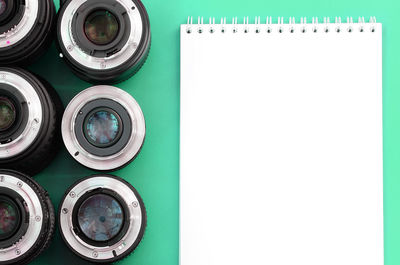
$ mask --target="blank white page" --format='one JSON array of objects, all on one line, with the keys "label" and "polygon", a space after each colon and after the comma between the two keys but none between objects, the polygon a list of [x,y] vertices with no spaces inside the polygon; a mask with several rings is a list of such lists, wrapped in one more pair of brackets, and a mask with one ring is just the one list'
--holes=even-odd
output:
[{"label": "blank white page", "polygon": [[226,25],[190,24],[181,26],[181,126],[180,181],[180,261],[182,265],[383,265],[383,211],[382,124],[381,23],[366,23]]}]

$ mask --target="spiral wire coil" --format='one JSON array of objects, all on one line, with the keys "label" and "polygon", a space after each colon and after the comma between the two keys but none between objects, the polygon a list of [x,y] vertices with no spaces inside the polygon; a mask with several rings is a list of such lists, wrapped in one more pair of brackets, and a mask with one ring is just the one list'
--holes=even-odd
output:
[{"label": "spiral wire coil", "polygon": [[[327,33],[332,31],[339,33],[344,31],[350,33],[355,31],[364,32],[368,31],[375,32],[376,24],[376,17],[370,17],[369,21],[366,23],[364,17],[359,17],[357,22],[354,22],[352,17],[347,17],[346,22],[342,22],[342,17],[335,17],[334,22],[331,22],[329,17],[324,17],[321,24],[318,17],[313,17],[311,23],[308,23],[306,17],[301,17],[299,22],[295,17],[291,17],[287,20],[282,17],[278,17],[277,20],[273,20],[272,17],[267,17],[264,23],[259,15],[255,17],[254,23],[249,23],[249,16],[243,18],[243,23],[239,24],[237,16],[232,18],[230,30],[234,33],[241,31],[244,33],[251,33],[249,32],[259,33],[263,32],[262,28],[266,27],[265,33],[272,33],[275,27],[279,33],[287,32],[292,33],[299,29],[301,33],[313,32],[311,33],[317,33],[321,31]],[[225,17],[221,18],[219,24],[215,23],[216,19],[213,16],[209,18],[208,24],[204,24],[204,18],[199,16],[197,19],[197,24],[193,23],[193,17],[189,16],[186,25],[186,33],[189,34],[195,32],[201,34],[206,32],[213,33],[217,32],[226,33],[227,31],[227,18]],[[294,26],[301,24],[300,29]]]}]

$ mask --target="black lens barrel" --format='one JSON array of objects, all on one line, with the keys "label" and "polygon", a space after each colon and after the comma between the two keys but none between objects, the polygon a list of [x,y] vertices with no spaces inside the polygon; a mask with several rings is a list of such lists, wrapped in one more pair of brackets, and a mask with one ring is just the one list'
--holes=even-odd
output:
[{"label": "black lens barrel", "polygon": [[[140,0],[132,0],[133,5],[131,10],[137,10],[139,16],[141,21],[142,33],[140,37],[140,42],[134,44],[136,50],[133,55],[126,57],[120,64],[110,68],[106,67],[108,59],[116,54],[122,58],[125,54],[119,55],[119,54],[127,45],[131,45],[129,42],[132,36],[130,36],[132,27],[138,27],[141,25],[136,25],[129,15],[125,7],[116,1],[102,0],[89,0],[79,6],[75,12],[68,20],[72,20],[70,29],[64,26],[63,19],[71,14],[65,12],[69,5],[74,5],[75,2],[71,0],[66,0],[59,11],[57,28],[58,48],[66,62],[75,74],[80,78],[94,84],[113,84],[121,82],[133,76],[142,66],[146,60],[150,49],[151,40],[150,23],[146,9]],[[115,37],[112,41],[102,44],[96,43],[89,37],[85,31],[87,19],[95,12],[100,10],[108,12],[117,19],[119,30]],[[104,69],[77,61],[71,54],[71,49],[79,49],[91,56],[100,59],[104,59]],[[70,30],[75,42],[73,45],[65,43],[61,34],[66,30]]]},{"label": "black lens barrel", "polygon": [[[68,188],[59,206],[58,223],[60,232],[64,241],[71,251],[81,258],[93,263],[100,263],[107,264],[120,261],[130,255],[140,243],[143,237],[147,224],[147,216],[144,203],[139,193],[131,184],[119,177],[113,175],[103,174],[86,177],[81,179]],[[90,210],[89,205],[85,205],[86,201],[92,198],[98,197],[102,195],[110,200],[114,200],[122,215],[118,227],[118,231],[109,231],[115,227],[99,225],[98,221],[91,218],[100,218],[99,213],[110,210],[106,201],[95,203],[96,207],[89,215],[84,216],[83,224],[79,222],[83,210]],[[78,197],[71,197],[71,193],[86,190]],[[92,236],[104,233],[105,238],[96,239]],[[81,226],[90,220],[91,227]],[[121,244],[124,244],[124,248],[120,248]],[[96,256],[91,254],[96,252]],[[80,208],[84,205],[84,209]]]},{"label": "black lens barrel", "polygon": [[[5,46],[0,48],[0,66],[26,66],[32,63],[48,49],[52,41],[56,12],[53,0],[37,0],[38,10],[36,19],[32,28],[22,39],[15,43],[6,39],[4,41],[8,44]],[[6,0],[7,4],[7,8],[4,13],[0,17],[0,34],[14,30],[24,15],[26,0]]]},{"label": "black lens barrel", "polygon": [[[42,110],[42,116],[39,121],[40,123],[38,135],[33,142],[20,153],[16,154],[10,153],[8,156],[0,158],[0,168],[4,168],[18,170],[30,175],[35,175],[47,166],[53,160],[61,145],[61,138],[60,127],[63,110],[63,105],[58,95],[52,86],[42,78],[22,69],[18,68],[0,67],[0,72],[13,74],[23,78],[32,86],[39,98]],[[0,96],[13,97],[16,107],[18,110],[16,120],[13,126],[8,130],[0,132],[0,148],[9,148],[6,146],[18,139],[28,125],[29,111],[25,96],[15,87],[0,80]]]},{"label": "black lens barrel", "polygon": [[[9,265],[25,265],[31,262],[49,247],[55,231],[55,213],[54,208],[47,192],[38,183],[28,176],[16,171],[0,169],[0,173],[2,180],[0,183],[0,200],[7,202],[15,209],[15,216],[19,219],[12,234],[8,234],[7,237],[0,237],[0,248],[4,256],[0,256],[0,264]],[[11,247],[18,245],[21,250]],[[25,236],[30,230],[30,237]],[[29,249],[25,244],[30,245]],[[3,259],[6,255],[7,259]],[[14,185],[16,187],[9,187]]]}]

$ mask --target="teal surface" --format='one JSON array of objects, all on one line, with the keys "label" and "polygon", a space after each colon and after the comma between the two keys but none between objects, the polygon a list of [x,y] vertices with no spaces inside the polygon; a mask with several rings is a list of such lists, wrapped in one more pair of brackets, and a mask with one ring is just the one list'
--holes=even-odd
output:
[{"label": "teal surface", "polygon": [[[144,239],[135,252],[119,264],[158,265],[177,265],[179,261],[179,47],[179,25],[186,22],[187,16],[215,16],[216,18],[238,16],[240,21],[247,15],[253,22],[255,16],[264,16],[283,17],[295,16],[299,20],[300,16],[305,16],[310,20],[312,16],[328,16],[332,19],[336,16],[366,16],[376,16],[378,21],[383,23],[384,152],[385,254],[385,265],[400,265],[400,109],[400,2],[393,0],[318,0],[284,0],[276,1],[254,0],[239,1],[235,0],[143,0],[151,19],[152,46],[148,60],[140,71],[129,80],[117,85],[132,94],[143,108],[147,124],[147,138],[141,153],[132,164],[114,174],[126,179],[138,189],[147,207],[148,217],[148,225]],[[95,173],[82,167],[71,158],[64,148],[56,158],[53,164],[36,178],[48,191],[57,209],[64,191],[79,178]],[[72,74],[60,58],[54,46],[40,61],[30,68],[47,78],[55,87],[66,104],[80,91],[91,85],[81,81]],[[72,254],[63,243],[57,231],[54,241],[49,249],[32,264],[88,264]]]}]

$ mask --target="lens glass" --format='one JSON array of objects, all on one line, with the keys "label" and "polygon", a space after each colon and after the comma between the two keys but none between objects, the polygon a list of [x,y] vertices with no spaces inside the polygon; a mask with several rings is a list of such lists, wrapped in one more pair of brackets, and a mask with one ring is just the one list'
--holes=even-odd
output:
[{"label": "lens glass", "polygon": [[117,114],[106,110],[98,110],[89,115],[85,127],[85,135],[88,140],[93,144],[97,146],[109,146],[113,144],[118,138],[121,126],[119,116],[118,118]]},{"label": "lens glass", "polygon": [[78,223],[81,230],[89,239],[100,242],[111,240],[120,232],[124,221],[123,210],[119,202],[111,196],[104,194],[96,194],[85,200],[81,205],[78,211]]},{"label": "lens glass", "polygon": [[17,229],[18,223],[18,215],[17,211],[16,206],[12,204],[8,201],[3,199],[0,199],[0,238],[6,237],[11,234]]},{"label": "lens glass", "polygon": [[0,16],[6,11],[7,7],[7,5],[6,0],[0,0]]},{"label": "lens glass", "polygon": [[16,111],[14,105],[9,99],[4,97],[0,97],[0,131],[3,131],[8,129],[14,124],[16,117]]},{"label": "lens glass", "polygon": [[109,44],[114,41],[118,34],[119,30],[119,25],[117,20],[115,16],[110,12],[106,10],[97,10],[88,15],[85,21],[84,29],[87,37],[91,42],[97,45],[105,45]]}]

